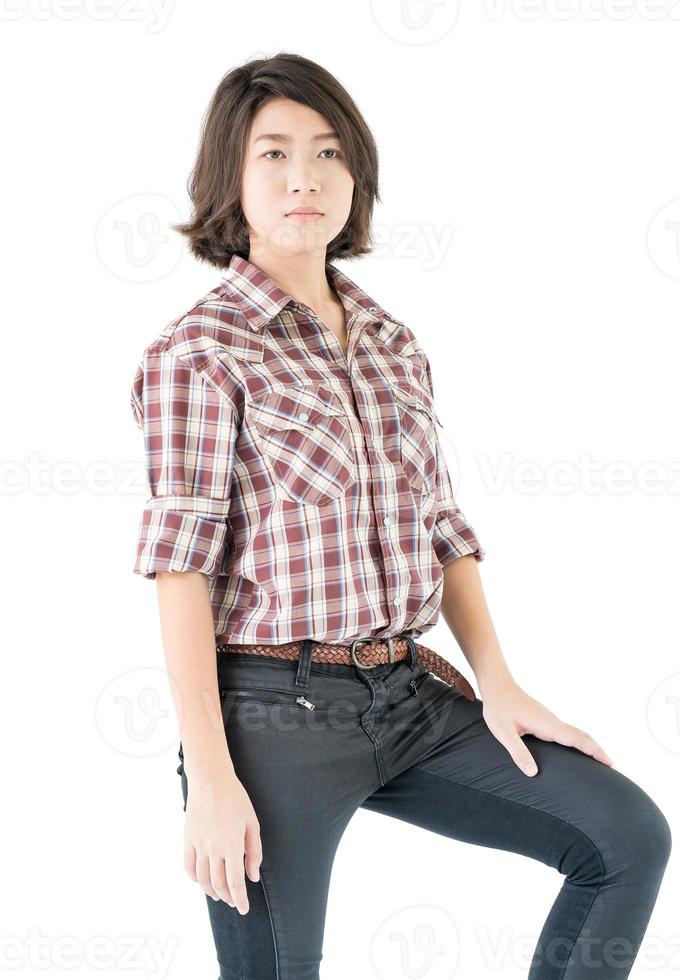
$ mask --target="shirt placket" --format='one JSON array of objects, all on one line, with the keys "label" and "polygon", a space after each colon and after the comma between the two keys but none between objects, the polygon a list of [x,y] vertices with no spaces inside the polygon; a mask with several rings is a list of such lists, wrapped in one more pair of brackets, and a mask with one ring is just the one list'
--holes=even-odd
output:
[{"label": "shirt placket", "polygon": [[306,304],[297,304],[301,311],[316,324],[335,360],[340,363],[348,378],[358,419],[367,449],[367,456],[370,473],[370,498],[372,502],[376,534],[382,557],[382,568],[384,580],[385,614],[389,624],[382,630],[374,632],[376,637],[391,636],[402,631],[405,617],[405,590],[408,580],[407,570],[403,572],[404,560],[399,543],[397,514],[386,508],[385,501],[380,495],[380,488],[385,487],[391,498],[397,501],[399,496],[389,477],[390,468],[395,464],[382,458],[382,442],[380,429],[374,432],[371,427],[368,396],[362,385],[362,371],[356,356],[356,348],[364,325],[374,319],[371,315],[378,312],[376,307],[369,308],[367,314],[355,313],[350,316],[346,326],[348,342],[346,356],[342,350],[339,341],[325,323]]},{"label": "shirt placket", "polygon": [[[355,329],[355,340],[348,342],[349,376],[358,419],[363,433],[370,473],[370,498],[372,502],[376,533],[381,552],[384,581],[384,593],[388,626],[375,633],[376,637],[391,636],[403,630],[405,611],[404,589],[407,584],[403,572],[403,557],[398,536],[399,523],[396,512],[391,512],[386,505],[386,497],[380,497],[383,489],[390,499],[397,501],[399,496],[391,478],[393,462],[385,458],[382,446],[382,418],[378,423],[378,427],[374,430],[371,423],[369,394],[362,383],[361,365],[354,354],[354,348],[362,331]],[[370,319],[356,313],[351,322],[353,326],[360,319]]]}]

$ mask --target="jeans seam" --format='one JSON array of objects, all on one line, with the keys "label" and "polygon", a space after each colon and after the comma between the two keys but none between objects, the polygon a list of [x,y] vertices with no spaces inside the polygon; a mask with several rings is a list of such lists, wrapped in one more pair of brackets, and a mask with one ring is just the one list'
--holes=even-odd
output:
[{"label": "jeans seam", "polygon": [[[452,778],[431,771],[416,763],[413,768],[442,779],[447,782],[454,783],[466,789],[475,791],[491,797],[523,807],[552,818],[566,825],[589,841],[597,854],[601,864],[601,876],[599,884],[582,922],[574,941],[573,948],[575,949],[588,916],[601,889],[605,875],[605,864],[600,849],[588,834],[579,827],[569,821],[534,806],[514,800],[508,799],[497,794],[468,785]],[[567,962],[557,980],[563,980],[569,965],[571,950]]]},{"label": "jeans seam", "polygon": [[280,973],[279,970],[279,960],[275,929],[270,905],[265,886],[264,876],[260,866],[260,881],[269,916],[273,942],[276,973],[277,980],[279,980]]}]

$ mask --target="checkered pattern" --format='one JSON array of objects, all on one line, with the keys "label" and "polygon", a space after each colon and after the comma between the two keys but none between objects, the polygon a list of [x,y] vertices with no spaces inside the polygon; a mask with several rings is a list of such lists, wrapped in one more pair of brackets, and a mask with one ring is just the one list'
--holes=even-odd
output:
[{"label": "checkered pattern", "polygon": [[143,435],[149,496],[140,521],[134,572],[152,580],[158,572],[200,571],[208,577],[217,642],[279,644],[309,637],[329,643],[344,643],[361,636],[420,635],[437,621],[441,599],[443,565],[465,554],[483,560],[483,547],[456,503],[440,440],[429,361],[409,327],[389,314],[330,262],[327,276],[345,308],[349,343],[347,357],[328,326],[251,262],[235,254],[219,285],[171,322],[144,351],[132,384],[131,407]]}]

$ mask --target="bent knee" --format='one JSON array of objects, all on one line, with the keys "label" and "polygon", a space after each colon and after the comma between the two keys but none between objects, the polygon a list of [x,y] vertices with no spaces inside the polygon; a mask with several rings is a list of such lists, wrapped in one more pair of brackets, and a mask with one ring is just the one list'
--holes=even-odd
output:
[{"label": "bent knee", "polygon": [[639,800],[637,807],[633,814],[635,821],[631,844],[634,846],[635,852],[642,855],[646,861],[665,867],[669,859],[672,848],[672,835],[669,823],[665,815],[658,805],[642,790],[643,798]]},{"label": "bent knee", "polygon": [[603,806],[603,828],[607,834],[609,846],[605,849],[609,852],[608,866],[624,863],[639,870],[657,873],[664,869],[669,859],[672,847],[672,837],[670,825],[664,813],[651,797],[638,785],[625,777],[626,781],[623,799],[612,801],[617,805]]},{"label": "bent knee", "polygon": [[580,818],[574,821],[575,828],[580,832],[563,854],[561,871],[580,883],[591,884],[603,879],[622,875],[643,878],[662,874],[671,854],[672,838],[669,822],[660,808],[642,788],[629,778],[615,770],[608,770],[601,783],[594,787]]}]

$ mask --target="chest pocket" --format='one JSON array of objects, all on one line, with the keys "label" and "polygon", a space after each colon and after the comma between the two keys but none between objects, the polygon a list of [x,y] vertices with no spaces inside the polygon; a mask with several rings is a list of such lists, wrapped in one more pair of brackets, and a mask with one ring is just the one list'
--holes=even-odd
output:
[{"label": "chest pocket", "polygon": [[323,506],[341,498],[356,480],[356,470],[352,440],[345,409],[332,391],[322,386],[316,385],[304,387],[292,387],[283,391],[271,391],[252,400],[247,408],[260,440],[261,449],[285,497],[298,503]]},{"label": "chest pocket", "polygon": [[402,466],[412,488],[416,494],[430,494],[435,490],[436,484],[438,442],[435,425],[442,425],[436,412],[432,398],[426,390],[408,380],[392,389],[398,411],[400,427],[400,451]]}]

